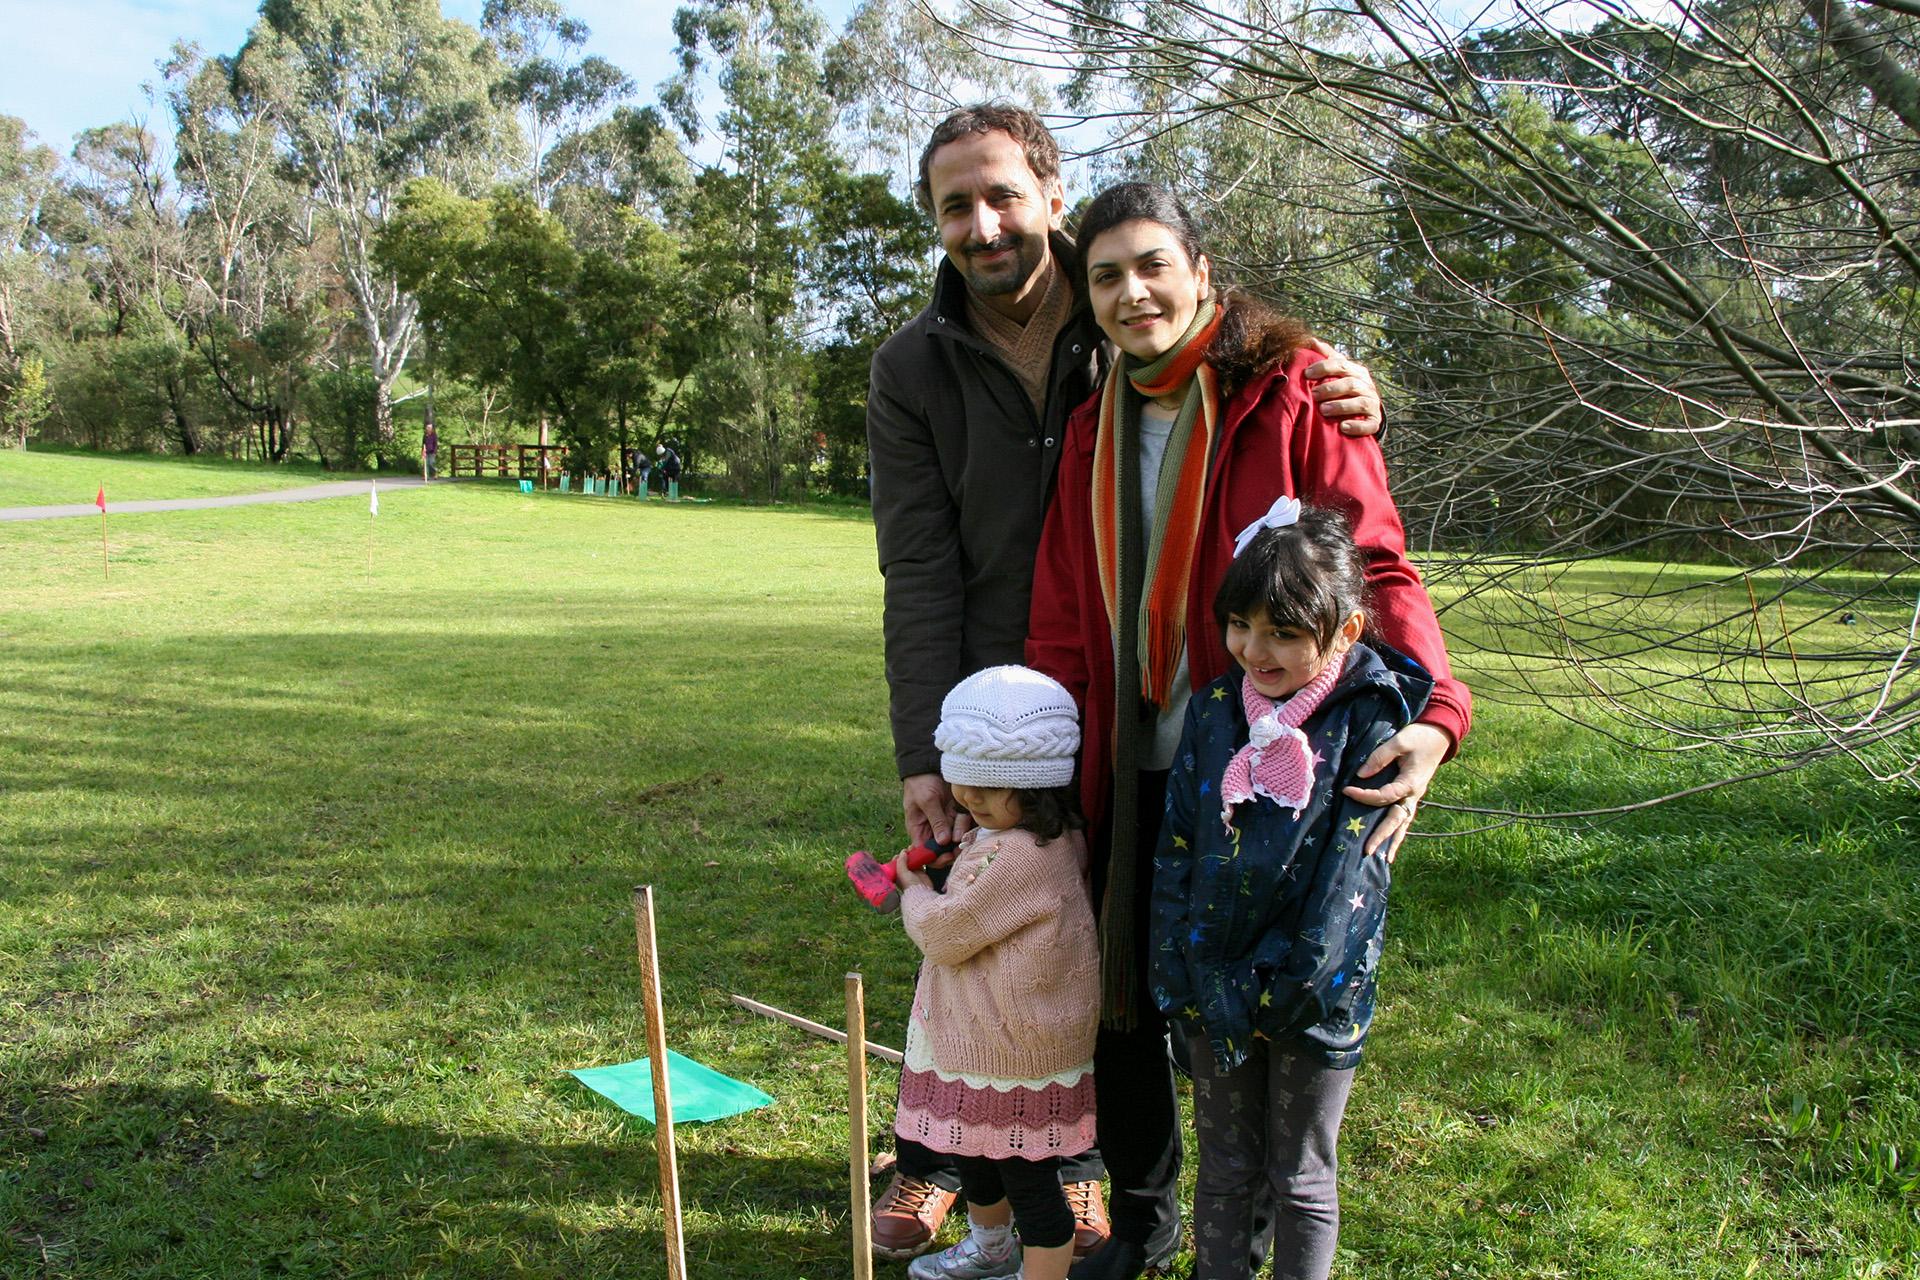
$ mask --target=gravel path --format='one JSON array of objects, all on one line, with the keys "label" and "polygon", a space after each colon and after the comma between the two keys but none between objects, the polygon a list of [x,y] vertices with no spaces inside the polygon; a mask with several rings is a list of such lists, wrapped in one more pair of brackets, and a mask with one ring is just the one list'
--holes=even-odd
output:
[{"label": "gravel path", "polygon": [[[297,502],[367,494],[369,485],[360,481],[340,481],[263,493],[194,498],[121,502],[109,500],[109,513],[118,514],[229,507],[268,503]],[[31,520],[98,515],[98,509],[92,502],[51,506],[0,508],[0,520]],[[381,478],[375,482],[379,491],[422,487],[426,482],[420,477]]]}]

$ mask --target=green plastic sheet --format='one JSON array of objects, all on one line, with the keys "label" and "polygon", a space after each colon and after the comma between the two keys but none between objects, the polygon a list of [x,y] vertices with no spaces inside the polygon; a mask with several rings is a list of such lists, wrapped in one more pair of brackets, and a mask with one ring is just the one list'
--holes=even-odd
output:
[{"label": "green plastic sheet", "polygon": [[[667,1053],[673,1122],[677,1124],[719,1119],[772,1104],[772,1097],[753,1086],[735,1080],[668,1049]],[[657,1124],[649,1060],[645,1058],[614,1065],[574,1070],[570,1073],[587,1086],[629,1113]]]}]

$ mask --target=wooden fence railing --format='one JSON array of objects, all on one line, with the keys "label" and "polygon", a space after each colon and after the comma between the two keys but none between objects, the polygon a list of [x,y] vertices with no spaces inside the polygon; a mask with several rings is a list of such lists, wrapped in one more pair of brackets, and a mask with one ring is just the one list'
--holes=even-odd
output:
[{"label": "wooden fence railing", "polygon": [[466,474],[475,478],[490,477],[533,480],[538,483],[558,477],[564,445],[516,444],[447,444],[442,447],[446,457],[446,474],[453,479]]}]

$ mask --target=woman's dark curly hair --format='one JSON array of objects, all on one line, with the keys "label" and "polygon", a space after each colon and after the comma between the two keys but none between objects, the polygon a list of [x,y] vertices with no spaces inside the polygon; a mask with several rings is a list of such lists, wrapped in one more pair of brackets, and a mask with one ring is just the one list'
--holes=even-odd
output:
[{"label": "woman's dark curly hair", "polygon": [[[1308,343],[1314,336],[1304,321],[1278,313],[1254,297],[1238,289],[1222,289],[1217,300],[1224,313],[1208,359],[1221,380],[1221,396],[1228,397]],[[1166,226],[1191,262],[1197,263],[1205,254],[1198,222],[1171,190],[1153,182],[1123,182],[1104,189],[1087,204],[1073,233],[1083,258],[1099,235],[1125,223],[1142,220]]]}]

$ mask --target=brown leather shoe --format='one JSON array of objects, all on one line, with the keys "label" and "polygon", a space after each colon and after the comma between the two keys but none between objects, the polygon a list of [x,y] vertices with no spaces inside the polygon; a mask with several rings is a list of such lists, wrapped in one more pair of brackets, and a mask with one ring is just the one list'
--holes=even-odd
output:
[{"label": "brown leather shoe", "polygon": [[1075,1218],[1074,1245],[1074,1258],[1081,1258],[1098,1249],[1107,1241],[1111,1230],[1102,1193],[1102,1183],[1096,1179],[1062,1184]]},{"label": "brown leather shoe", "polygon": [[886,1189],[874,1206],[871,1221],[872,1251],[883,1257],[896,1260],[909,1259],[923,1252],[934,1240],[956,1198],[956,1193],[896,1171]]}]

